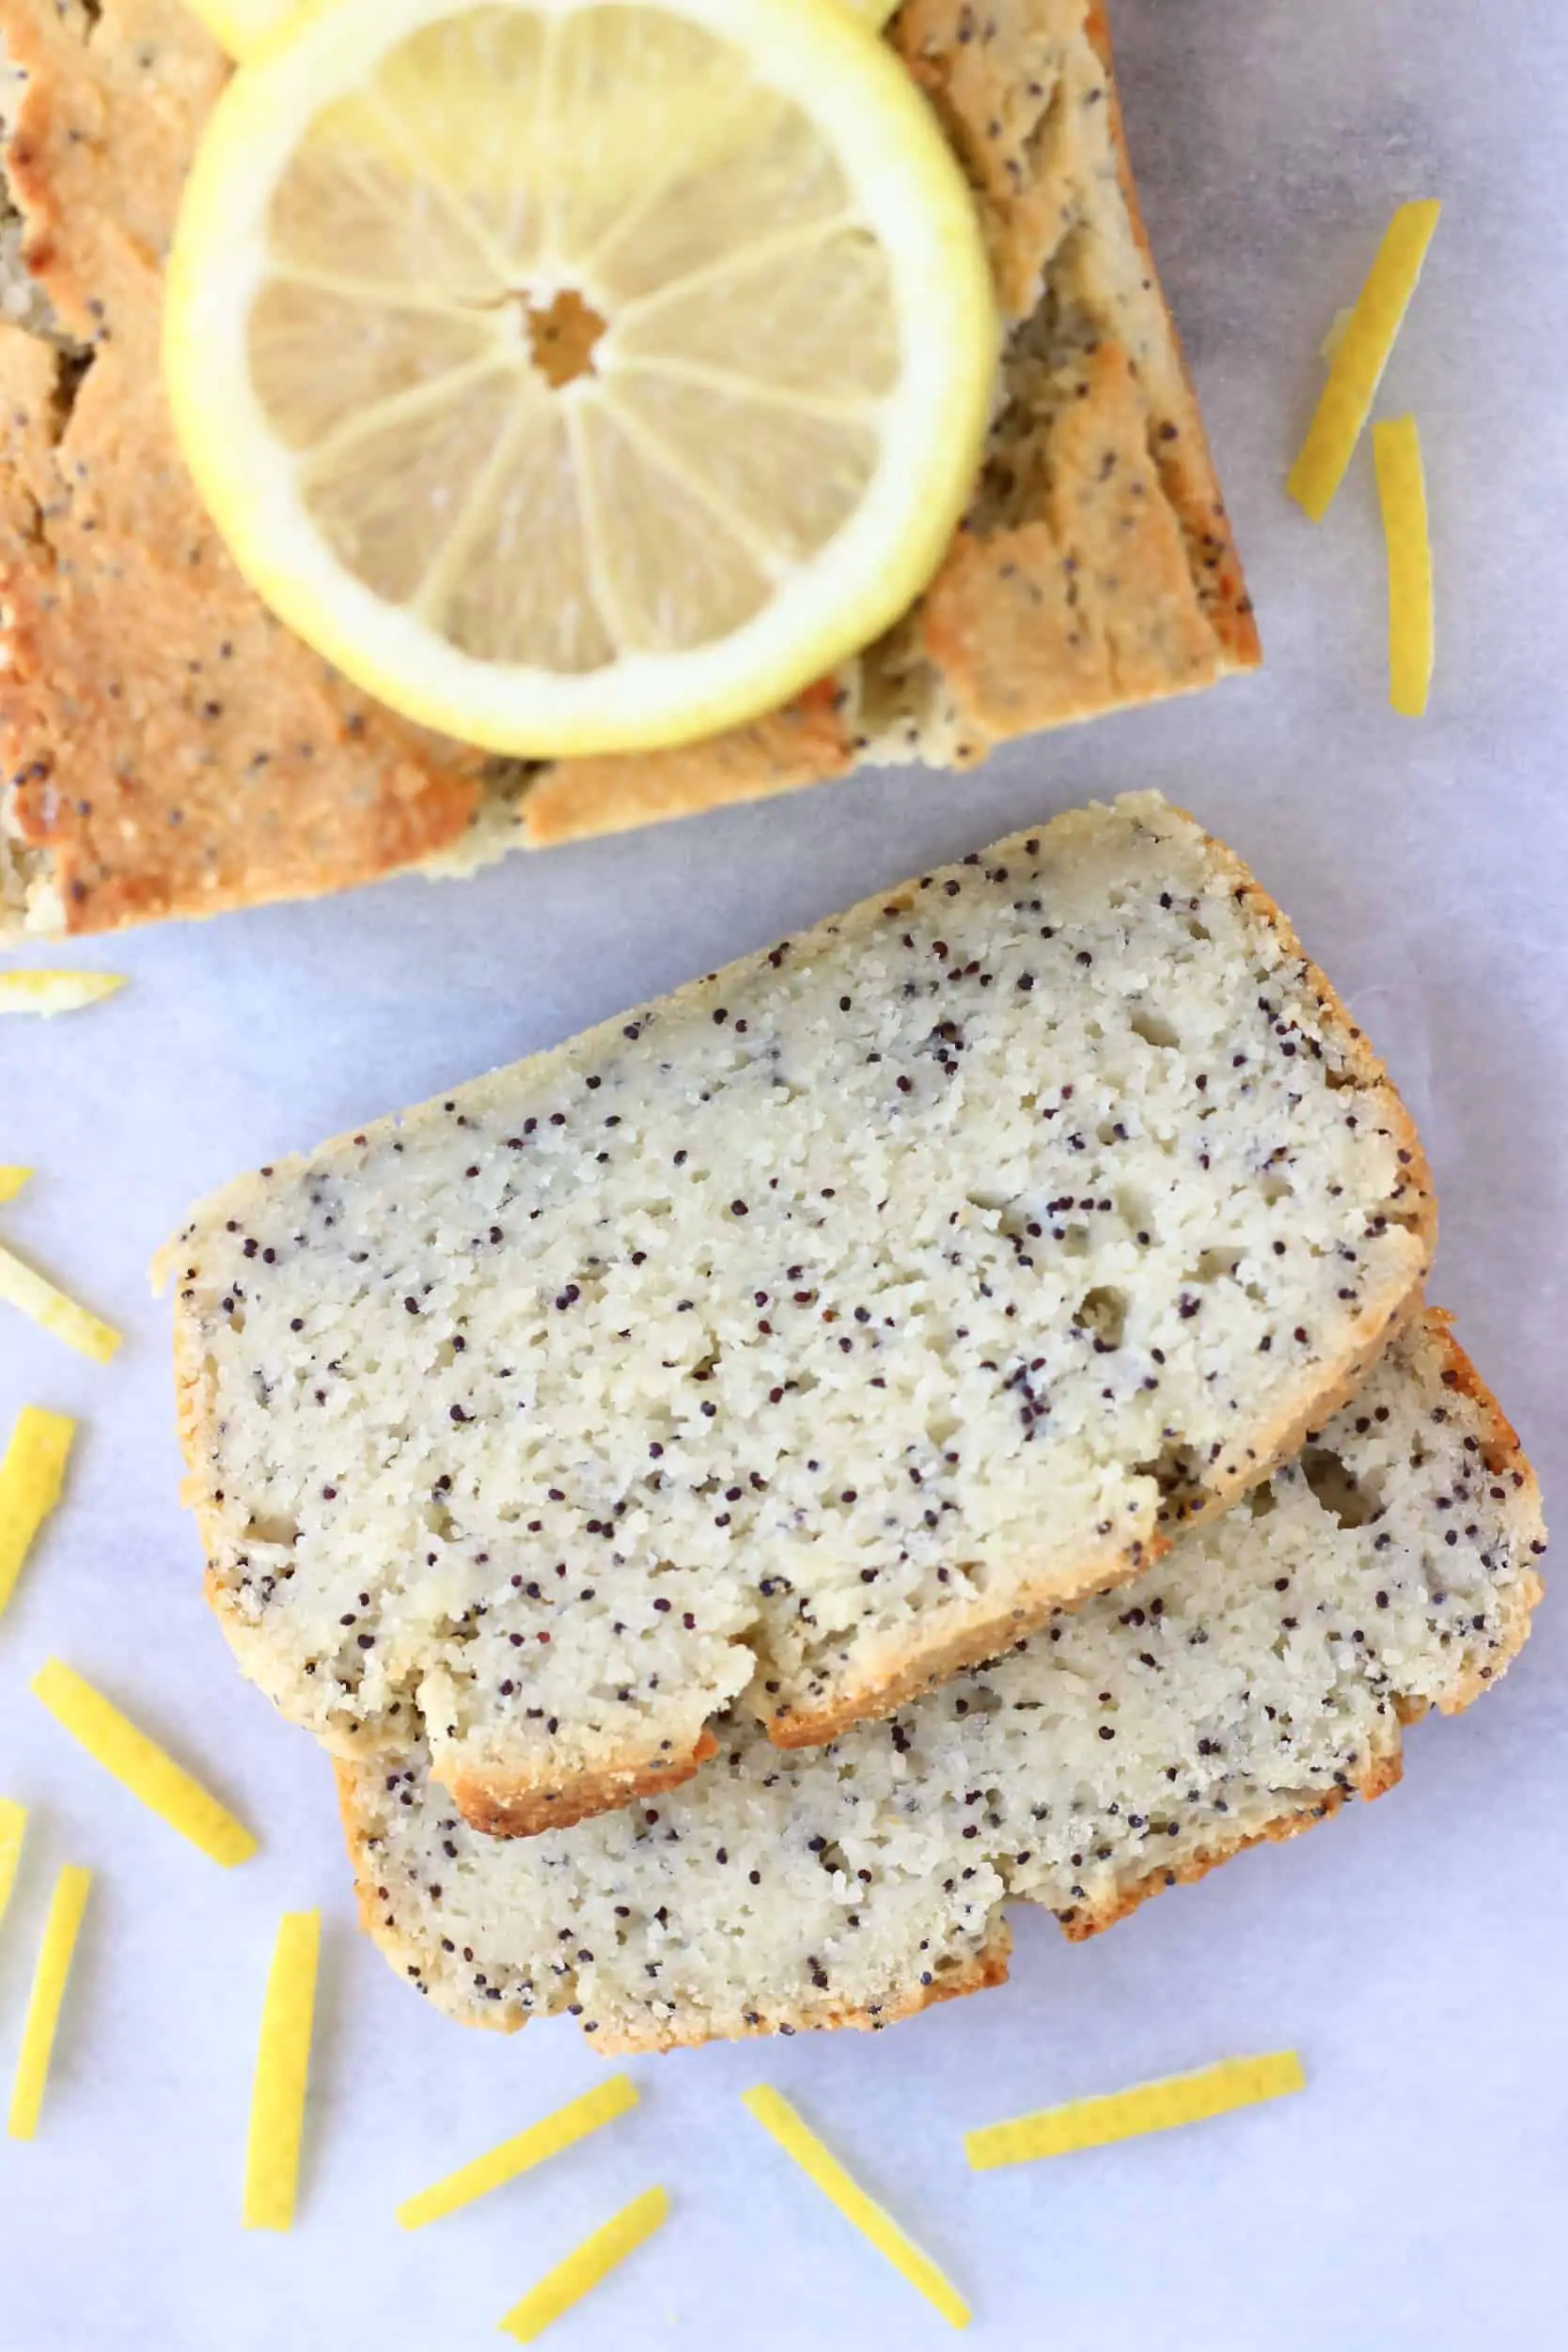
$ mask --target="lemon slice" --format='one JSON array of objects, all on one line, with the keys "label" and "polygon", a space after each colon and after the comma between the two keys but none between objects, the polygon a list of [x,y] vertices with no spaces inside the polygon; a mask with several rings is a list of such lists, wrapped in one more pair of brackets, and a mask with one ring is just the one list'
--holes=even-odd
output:
[{"label": "lemon slice", "polygon": [[690,739],[779,705],[905,611],[936,567],[973,485],[1000,341],[980,227],[965,184],[927,105],[891,53],[834,0],[336,0],[295,14],[232,79],[212,117],[188,185],[170,269],[165,371],[184,454],[217,526],[258,592],[304,638],[384,703],[463,740],[502,751],[548,755],[653,746]]}]

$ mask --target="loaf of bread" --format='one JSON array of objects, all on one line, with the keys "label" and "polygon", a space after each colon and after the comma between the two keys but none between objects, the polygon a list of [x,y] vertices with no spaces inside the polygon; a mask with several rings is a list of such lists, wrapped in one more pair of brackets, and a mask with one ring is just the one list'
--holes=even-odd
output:
[{"label": "loaf of bread", "polygon": [[1005,1657],[822,1751],[780,1756],[740,1711],[720,1728],[720,1753],[681,1792],[571,1831],[508,1844],[473,1832],[430,1777],[425,1754],[337,1768],[363,1923],[398,1970],[454,2018],[506,2029],[560,2011],[577,2015],[602,2049],[643,2049],[758,2031],[844,2025],[874,2028],[1006,1976],[1009,1904],[1043,1905],[1074,1938],[1094,1934],[1166,1886],[1194,1877],[1260,1839],[1283,1839],[1400,1778],[1402,1725],[1431,1707],[1456,1712],[1495,1681],[1527,1637],[1544,1538],[1536,1485],[1511,1431],[1435,1314],[1397,1339],[1354,1402],[1288,1466],[1215,1524],[1186,1533],[1136,1592],[1093,1599]]},{"label": "loaf of bread", "polygon": [[288,1714],[348,1756],[429,1739],[432,1771],[468,1820],[498,1832],[537,1832],[681,1779],[712,1747],[708,1720],[743,1694],[780,1746],[818,1743],[1016,1639],[1053,1609],[1147,1569],[1182,1520],[1223,1505],[1268,1471],[1348,1389],[1418,1297],[1435,1211],[1417,1138],[1378,1062],[1247,870],[1186,817],[1150,793],[1077,812],[909,885],[584,1037],[216,1195],[170,1247],[182,1433],[214,1601],[243,1667]]},{"label": "loaf of bread", "polygon": [[874,760],[967,765],[1007,737],[1203,685],[1258,662],[1256,632],[1196,405],[1137,214],[1099,0],[988,0],[980,30],[967,0],[907,0],[888,33],[934,106],[973,187],[990,246],[1007,333],[994,427],[971,512],[930,593],[894,632],[781,713],[677,752],[538,764],[488,760],[421,735],[348,687],[262,609],[209,526],[175,447],[158,371],[162,267],[186,168],[226,68],[181,0],[0,0],[0,37],[12,62],[8,201],[0,205],[0,933],[106,932],[131,923],[341,888],[407,866],[460,871],[523,841],[538,845],[808,784]]}]

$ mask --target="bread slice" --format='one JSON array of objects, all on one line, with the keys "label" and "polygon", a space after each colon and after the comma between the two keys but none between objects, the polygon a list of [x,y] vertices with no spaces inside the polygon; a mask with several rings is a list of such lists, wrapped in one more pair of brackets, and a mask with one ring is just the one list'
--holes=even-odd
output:
[{"label": "bread slice", "polygon": [[1514,1436],[1436,1313],[1397,1340],[1354,1402],[1293,1462],[1215,1524],[1185,1534],[1136,1594],[1096,1598],[1010,1654],[821,1752],[781,1757],[741,1713],[721,1726],[721,1755],[677,1795],[569,1832],[510,1845],[474,1834],[430,1777],[423,1749],[381,1766],[338,1764],[339,1789],[364,1925],[400,1972],[458,2020],[511,2030],[535,2015],[570,2012],[604,2051],[663,2047],[746,2032],[884,2024],[1006,1977],[1009,1904],[1043,1905],[1075,1939],[1111,1924],[1158,1889],[1195,1877],[1257,1841],[1283,1839],[1401,1777],[1401,1727],[1431,1707],[1455,1713],[1494,1682],[1527,1638],[1544,1538],[1536,1484]]},{"label": "bread slice", "polygon": [[819,1742],[1003,1646],[1062,1605],[1146,1568],[1182,1519],[1224,1505],[1289,1451],[1359,1375],[1418,1297],[1435,1210],[1414,1130],[1370,1048],[1246,869],[1186,817],[1150,793],[1073,813],[908,886],[584,1037],[216,1195],[171,1247],[181,1426],[214,1601],[242,1664],[284,1710],[346,1755],[429,1736],[434,1773],[469,1820],[531,1833],[682,1777],[707,1749],[707,1721],[743,1691],[781,1746]]},{"label": "bread slice", "polygon": [[423,736],[349,688],[268,616],[228,562],[180,462],[160,385],[161,272],[187,163],[226,69],[180,0],[123,0],[102,12],[69,0],[0,0],[0,32],[13,67],[8,204],[1,206],[0,478],[0,933],[90,932],[344,887],[410,865],[459,872],[525,840],[537,846],[843,775],[862,760],[967,765],[1004,737],[1206,684],[1259,659],[1252,617],[1195,403],[1144,240],[1123,151],[1103,14],[1090,0],[993,0],[979,19],[964,0],[907,0],[889,35],[930,96],[976,190],[1008,325],[994,428],[973,509],[933,590],[888,639],[758,725],[676,752],[540,765],[489,760]]}]

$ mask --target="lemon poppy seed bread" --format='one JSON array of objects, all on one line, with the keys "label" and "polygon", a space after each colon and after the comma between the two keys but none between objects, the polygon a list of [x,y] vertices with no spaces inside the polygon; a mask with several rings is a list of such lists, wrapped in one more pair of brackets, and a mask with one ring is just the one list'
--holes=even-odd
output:
[{"label": "lemon poppy seed bread", "polygon": [[1007,738],[1211,683],[1260,659],[1252,613],[1196,400],[1144,236],[1123,144],[1104,10],[1090,0],[907,0],[886,36],[933,105],[975,195],[1004,324],[994,422],[971,510],[929,592],[892,632],[776,713],[676,750],[537,762],[494,760],[423,734],[353,689],[269,614],[239,574],[195,496],[160,385],[164,262],[187,168],[227,69],[182,0],[119,0],[102,10],[55,0],[0,0],[8,197],[0,206],[0,935],[86,933],[339,889],[410,867],[450,875],[506,853],[792,790],[880,760],[968,765]]},{"label": "lemon poppy seed bread", "polygon": [[571,1043],[215,1195],[170,1247],[182,1432],[214,1602],[243,1666],[290,1717],[348,1756],[429,1738],[433,1770],[466,1817],[497,1830],[537,1831],[681,1776],[707,1750],[709,1719],[741,1696],[782,1746],[819,1742],[1009,1643],[1056,1608],[1147,1569],[1184,1519],[1226,1504],[1290,1451],[1375,1356],[1419,1293],[1435,1214],[1418,1141],[1387,1076],[1280,917],[1233,856],[1153,794],[1079,811],[903,887]]},{"label": "lemon poppy seed bread", "polygon": [[505,2029],[569,2011],[605,2050],[659,2047],[752,2031],[885,2023],[1006,1976],[1009,1904],[1043,1905],[1074,1939],[1110,1924],[1152,1892],[1199,1874],[1260,1839],[1283,1839],[1400,1778],[1402,1726],[1432,1707],[1454,1713],[1493,1684],[1527,1636],[1544,1541],[1535,1483],[1512,1433],[1435,1313],[1398,1338],[1356,1399],[1294,1461],[1216,1523],[1188,1532],[1136,1592],[1095,1598],[999,1660],[818,1752],[780,1756],[742,1714],[720,1727],[719,1754],[682,1791],[565,1833],[508,1844],[474,1833],[430,1778],[423,1754],[337,1769],[364,1924],[398,1970],[454,2018]]}]

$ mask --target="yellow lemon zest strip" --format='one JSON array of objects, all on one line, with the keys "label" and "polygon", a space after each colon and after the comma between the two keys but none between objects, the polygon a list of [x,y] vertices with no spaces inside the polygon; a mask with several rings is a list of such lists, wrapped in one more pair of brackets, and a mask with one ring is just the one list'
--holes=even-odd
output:
[{"label": "yellow lemon zest strip", "polygon": [[222,1867],[231,1867],[250,1858],[259,1842],[215,1797],[84,1678],[60,1660],[51,1658],[33,1678],[29,1687],[61,1725],[107,1771],[145,1805]]},{"label": "yellow lemon zest strip", "polygon": [[1414,417],[1406,416],[1373,427],[1374,459],[1387,550],[1388,583],[1389,700],[1401,715],[1418,717],[1425,713],[1435,662],[1433,572],[1423,463],[1418,428]]},{"label": "yellow lemon zest strip", "polygon": [[42,1524],[59,1499],[75,1429],[73,1419],[30,1404],[20,1411],[0,1466],[0,1617],[4,1614],[31,1546]]},{"label": "yellow lemon zest strip", "polygon": [[47,1331],[92,1360],[107,1364],[121,1344],[120,1334],[78,1305],[34,1269],[0,1247],[0,1300],[15,1306]]},{"label": "yellow lemon zest strip", "polygon": [[588,2237],[523,2297],[500,2323],[500,2329],[523,2344],[534,2341],[548,2326],[586,2296],[661,2227],[668,2214],[668,2193],[661,2185],[641,2194]]},{"label": "yellow lemon zest strip", "polygon": [[414,2230],[444,2217],[500,2187],[599,2129],[637,2105],[638,2093],[631,2078],[621,2075],[569,2103],[473,2161],[458,2169],[397,2207],[397,2219],[402,2229]]},{"label": "yellow lemon zest strip", "polygon": [[966,2328],[972,2313],[939,2268],[912,2243],[886,2211],[865,2192],[805,2123],[790,2102],[769,2085],[760,2084],[741,2094],[744,2106],[870,2243],[957,2328]]},{"label": "yellow lemon zest strip", "polygon": [[4,1921],[15,1882],[24,1841],[28,1810],[14,1800],[0,1797],[0,1923]]},{"label": "yellow lemon zest strip", "polygon": [[126,984],[123,976],[88,971],[45,970],[22,970],[0,974],[0,1013],[22,1012],[48,1016],[81,1009],[113,996]]},{"label": "yellow lemon zest strip", "polygon": [[1403,204],[1396,212],[1335,352],[1312,423],[1288,479],[1288,490],[1313,521],[1323,520],[1344,477],[1416,286],[1441,210],[1437,200]]},{"label": "yellow lemon zest strip", "polygon": [[9,2137],[31,2140],[37,2130],[59,2016],[81,1921],[91,1885],[91,1871],[69,1864],[58,1874],[35,1969],[13,2085],[8,2122]]},{"label": "yellow lemon zest strip", "polygon": [[1165,2078],[1114,2094],[1074,2102],[967,2133],[965,2150],[971,2169],[987,2170],[1095,2147],[1196,2122],[1305,2089],[1305,2078],[1299,2056],[1293,2050],[1220,2062],[1206,2069]]},{"label": "yellow lemon zest strip", "polygon": [[311,2045],[320,1941],[320,1912],[315,1910],[282,1915],[269,1969],[249,2119],[242,2221],[246,2229],[290,2230],[294,2213]]}]

